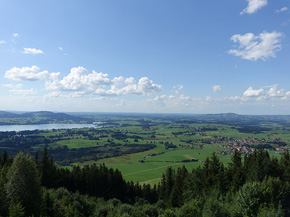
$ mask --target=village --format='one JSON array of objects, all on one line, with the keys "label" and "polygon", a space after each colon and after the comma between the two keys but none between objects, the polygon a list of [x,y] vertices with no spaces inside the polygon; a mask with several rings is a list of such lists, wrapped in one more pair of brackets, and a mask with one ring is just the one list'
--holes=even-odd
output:
[{"label": "village", "polygon": [[237,138],[221,136],[216,136],[213,138],[199,139],[198,141],[203,143],[212,144],[220,144],[219,147],[225,148],[230,150],[219,151],[215,151],[215,153],[222,155],[226,155],[233,154],[235,150],[237,150],[241,152],[246,154],[250,152],[254,152],[254,151],[259,149],[268,150],[277,150],[276,154],[283,154],[283,151],[288,150],[287,146],[287,142],[290,142],[279,138],[270,139],[266,139],[260,138],[262,139],[250,137],[244,138]]}]

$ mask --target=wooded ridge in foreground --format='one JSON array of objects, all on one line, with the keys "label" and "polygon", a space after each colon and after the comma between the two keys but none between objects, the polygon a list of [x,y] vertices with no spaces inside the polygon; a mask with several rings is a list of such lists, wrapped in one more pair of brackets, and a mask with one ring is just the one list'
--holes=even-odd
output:
[{"label": "wooded ridge in foreground", "polygon": [[130,182],[125,182],[119,170],[108,169],[105,165],[93,165],[82,167],[75,166],[72,170],[57,168],[52,159],[48,157],[47,151],[45,148],[39,160],[38,154],[34,158],[21,152],[13,159],[4,152],[0,159],[0,216],[110,216],[163,216],[178,216],[182,217],[207,216],[290,216],[290,155],[287,151],[280,159],[270,158],[268,152],[261,150],[245,155],[243,161],[241,154],[237,151],[233,154],[231,163],[225,167],[214,153],[205,161],[204,165],[190,172],[184,167],[174,170],[169,166],[158,186],[141,185]]}]

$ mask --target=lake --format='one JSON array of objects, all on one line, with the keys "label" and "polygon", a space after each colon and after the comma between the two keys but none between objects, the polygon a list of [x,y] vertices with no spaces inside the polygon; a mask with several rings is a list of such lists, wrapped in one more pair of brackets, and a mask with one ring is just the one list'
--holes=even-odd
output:
[{"label": "lake", "polygon": [[0,125],[0,132],[7,131],[16,131],[35,130],[45,130],[60,129],[64,129],[83,128],[101,128],[102,126],[97,125],[102,122],[97,122],[94,124],[44,124],[26,125]]}]

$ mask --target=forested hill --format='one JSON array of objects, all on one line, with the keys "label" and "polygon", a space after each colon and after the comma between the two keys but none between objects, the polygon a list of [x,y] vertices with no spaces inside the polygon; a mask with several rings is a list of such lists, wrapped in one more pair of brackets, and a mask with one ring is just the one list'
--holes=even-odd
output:
[{"label": "forested hill", "polygon": [[89,119],[84,117],[80,117],[63,113],[57,113],[46,111],[31,112],[21,113],[14,113],[10,112],[0,111],[0,125],[19,124],[39,124],[60,123],[92,123],[92,120]]},{"label": "forested hill", "polygon": [[94,164],[83,167],[75,166],[72,170],[57,168],[54,164],[52,159],[48,157],[46,148],[39,158],[37,154],[34,158],[21,152],[12,160],[5,151],[0,158],[0,216],[15,216],[19,217],[26,216],[47,216],[54,217],[70,216],[83,217],[87,216],[104,217],[113,217],[117,216],[126,217],[130,216],[137,217],[198,217],[202,216],[223,217],[241,217],[245,216],[258,217],[277,217],[290,216],[290,155],[287,151],[280,159],[270,157],[267,151],[261,150],[244,155],[236,151],[232,157],[232,161],[227,166],[222,163],[215,154],[206,160],[203,166],[189,171],[184,167],[175,170],[169,167],[163,175],[159,185],[153,187],[148,184],[141,185],[137,183],[125,182],[119,170],[108,169],[104,164],[98,165]]}]

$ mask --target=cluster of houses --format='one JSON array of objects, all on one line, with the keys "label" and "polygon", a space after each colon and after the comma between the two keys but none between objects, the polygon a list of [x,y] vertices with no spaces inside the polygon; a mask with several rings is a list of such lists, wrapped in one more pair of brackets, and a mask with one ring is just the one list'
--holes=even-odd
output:
[{"label": "cluster of houses", "polygon": [[[259,144],[263,144],[267,143],[276,144],[286,143],[287,141],[286,140],[282,140],[279,138],[269,139],[265,139],[261,138],[261,139],[251,137],[243,138],[234,138],[228,137],[218,136],[214,138],[205,139],[206,141],[204,142],[209,142],[209,141],[214,144],[224,144],[226,145],[221,145],[219,146],[223,148],[227,148],[230,150],[216,151],[215,153],[223,155],[233,154],[235,150],[237,150],[241,152],[246,154],[250,152],[253,152],[258,149],[252,146],[255,144],[257,145]],[[264,148],[264,150],[269,150],[284,151],[289,149],[286,147],[274,147],[270,148]],[[283,154],[283,152],[275,152],[278,154]]]},{"label": "cluster of houses", "polygon": [[205,138],[197,140],[203,143],[220,144],[228,144],[241,146],[246,145],[264,143],[276,143],[287,142],[286,140],[282,140],[279,138],[266,139],[262,138],[255,138],[251,137],[241,138],[228,137],[224,136],[216,136],[213,138]]}]

